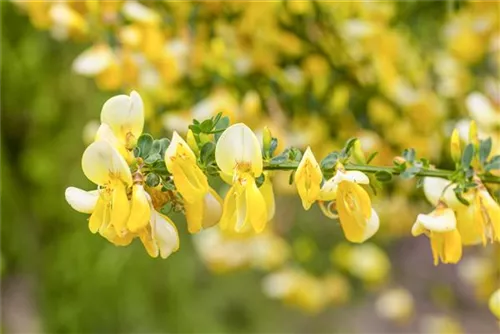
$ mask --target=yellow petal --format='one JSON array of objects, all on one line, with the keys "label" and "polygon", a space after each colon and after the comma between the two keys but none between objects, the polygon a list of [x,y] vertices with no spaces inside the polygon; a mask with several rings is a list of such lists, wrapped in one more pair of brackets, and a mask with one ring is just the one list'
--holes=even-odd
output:
[{"label": "yellow petal", "polygon": [[447,232],[456,229],[456,218],[454,213],[452,209],[448,208],[439,208],[428,214],[419,214],[417,217],[417,221],[426,229],[430,231],[442,233],[443,232]]},{"label": "yellow petal", "polygon": [[232,186],[228,191],[225,197],[223,205],[222,217],[221,217],[219,225],[222,230],[230,229],[233,225],[233,223],[236,219],[236,197],[237,195],[235,187],[237,186]]},{"label": "yellow petal", "polygon": [[66,200],[70,205],[74,209],[80,212],[89,214],[93,212],[99,197],[99,190],[89,191],[85,191],[81,189],[73,187],[68,187],[65,192],[65,196]]},{"label": "yellow petal", "polygon": [[202,224],[205,229],[213,226],[217,224],[221,218],[222,214],[222,208],[223,202],[219,195],[211,188],[209,188],[209,192],[205,195],[204,200],[204,211]]},{"label": "yellow petal", "polygon": [[159,247],[160,255],[164,260],[172,253],[179,249],[179,238],[177,230],[174,224],[168,217],[161,214],[153,210],[153,215],[155,220],[153,224],[153,237]]},{"label": "yellow petal", "polygon": [[314,202],[318,199],[320,192],[320,186],[323,176],[320,167],[311,151],[312,150],[308,146],[297,168],[294,179],[300,197],[305,210],[308,210]]},{"label": "yellow petal", "polygon": [[461,234],[456,230],[452,230],[454,231],[444,233],[444,247],[442,259],[443,263],[458,263],[462,256],[462,247]]},{"label": "yellow petal", "polygon": [[85,151],[82,158],[82,168],[84,173],[89,180],[99,185],[104,185],[110,183],[112,179],[119,179],[123,181],[128,185],[132,185],[132,178],[130,170],[126,162],[116,149],[115,149],[108,143],[104,141],[99,141],[91,144]]},{"label": "yellow petal", "polygon": [[204,211],[204,202],[203,197],[198,197],[197,200],[190,202],[184,200],[184,207],[187,224],[189,233],[197,233],[201,230],[202,226],[202,222]]},{"label": "yellow petal", "polygon": [[498,289],[492,294],[489,300],[489,307],[492,313],[500,320],[500,289]]},{"label": "yellow petal", "polygon": [[268,173],[266,173],[265,180],[261,187],[259,189],[263,196],[265,201],[267,212],[267,221],[269,221],[274,217],[275,211],[275,202],[273,189],[272,182]]},{"label": "yellow petal", "polygon": [[130,213],[126,226],[132,232],[136,232],[146,227],[149,223],[151,212],[150,204],[143,186],[141,185],[133,185]]},{"label": "yellow petal", "polygon": [[154,258],[158,257],[159,253],[159,248],[152,236],[150,227],[149,229],[144,229],[139,235],[140,239],[144,246],[144,247],[149,255]]},{"label": "yellow petal", "polygon": [[217,164],[223,173],[233,175],[236,169],[245,172],[251,171],[254,177],[258,177],[262,174],[263,166],[261,149],[259,141],[253,132],[244,123],[238,123],[229,127],[223,132],[218,141],[216,146],[215,155]]},{"label": "yellow petal", "polygon": [[245,191],[246,197],[245,207],[246,216],[245,220],[251,224],[255,231],[255,232],[259,233],[263,231],[265,227],[268,220],[268,215],[266,207],[266,203],[262,194],[258,188],[256,184],[254,179],[249,178]]},{"label": "yellow petal", "polygon": [[136,138],[140,136],[143,130],[144,122],[144,109],[143,102],[138,92],[132,91],[130,96],[124,95],[117,95],[109,99],[105,102],[101,111],[101,122],[109,125],[116,137],[125,142],[129,132]]},{"label": "yellow petal", "polygon": [[380,224],[379,218],[375,210],[371,208],[372,212],[370,217],[367,221],[362,242],[363,242],[369,239],[378,231]]},{"label": "yellow petal", "polygon": [[171,169],[175,186],[186,202],[194,202],[200,199],[207,192],[208,188],[208,182],[206,179],[206,177],[197,166],[181,166],[178,164],[174,164]]},{"label": "yellow petal", "polygon": [[173,163],[173,159],[175,159],[180,155],[185,155],[184,159],[188,159],[196,163],[196,156],[190,147],[178,133],[175,130],[173,133],[172,139],[170,143],[165,152],[165,159],[166,165],[169,171]]},{"label": "yellow petal", "polygon": [[455,209],[457,225],[457,229],[462,237],[462,241],[463,245],[474,245],[482,243],[483,239],[483,227],[482,222],[475,219],[474,217],[475,207],[474,203],[470,203],[472,204],[468,206],[463,205],[462,207]]},{"label": "yellow petal", "polygon": [[105,221],[108,214],[109,216],[109,204],[101,195],[97,201],[97,202],[93,212],[89,220],[89,228],[91,232],[95,234],[103,224]]},{"label": "yellow petal", "polygon": [[337,192],[337,208],[341,225],[347,240],[358,243],[365,241],[365,232],[367,223],[372,214],[371,203],[368,195],[361,186],[357,185],[357,184],[345,181],[339,184]]},{"label": "yellow petal", "polygon": [[115,230],[118,236],[124,235],[126,231],[127,222],[130,214],[130,205],[129,201],[127,197],[126,188],[124,184],[119,181],[114,184],[113,189],[111,203],[111,223],[115,228]]}]

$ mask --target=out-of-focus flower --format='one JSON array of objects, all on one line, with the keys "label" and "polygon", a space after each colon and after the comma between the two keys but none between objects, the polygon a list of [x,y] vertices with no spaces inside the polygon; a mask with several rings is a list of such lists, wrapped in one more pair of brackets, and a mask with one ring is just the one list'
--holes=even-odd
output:
[{"label": "out-of-focus flower", "polygon": [[268,216],[268,212],[265,199],[262,193],[257,186],[255,179],[261,175],[263,171],[263,165],[260,145],[254,133],[245,124],[239,123],[228,127],[220,137],[217,143],[215,153],[217,165],[220,167],[221,173],[226,175],[225,179],[232,179],[232,185],[225,197],[222,217],[220,221],[220,225],[222,229],[229,229],[238,232],[242,232],[251,227],[257,232],[261,232],[265,227]]},{"label": "out-of-focus flower", "polygon": [[382,317],[393,321],[400,322],[404,322],[409,320],[412,315],[414,311],[414,302],[413,298],[411,294],[408,290],[401,288],[395,288],[383,292],[378,298],[375,304],[375,309],[378,315]]},{"label": "out-of-focus flower", "polygon": [[362,280],[368,285],[376,285],[381,283],[388,277],[391,267],[390,261],[382,249],[371,243],[367,243],[360,245],[350,245],[345,243],[341,243],[334,248],[331,255],[333,262],[337,265],[346,270],[352,275]]},{"label": "out-of-focus flower", "polygon": [[500,289],[498,289],[492,294],[489,300],[489,307],[492,313],[500,320]]},{"label": "out-of-focus flower", "polygon": [[464,332],[459,322],[451,317],[434,315],[427,315],[421,318],[420,324],[421,332],[424,333],[449,334],[449,333],[460,334]]},{"label": "out-of-focus flower", "polygon": [[432,213],[428,214],[419,214],[415,223],[412,229],[412,235],[417,236],[421,234],[427,235],[430,239],[432,252],[434,260],[434,265],[438,264],[440,260],[444,263],[456,263],[461,259],[462,253],[461,237],[460,234],[456,228],[456,218],[453,210],[447,207],[444,203],[440,203]]}]

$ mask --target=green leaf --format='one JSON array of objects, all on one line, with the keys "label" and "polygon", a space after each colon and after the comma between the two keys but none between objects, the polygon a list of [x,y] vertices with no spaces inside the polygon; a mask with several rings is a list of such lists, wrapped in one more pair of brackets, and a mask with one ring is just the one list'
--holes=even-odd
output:
[{"label": "green leaf", "polygon": [[201,131],[200,126],[196,124],[192,124],[187,127],[195,134],[199,134]]},{"label": "green leaf", "polygon": [[288,160],[288,156],[283,153],[279,155],[272,158],[270,161],[271,164],[280,164]]},{"label": "green leaf", "polygon": [[472,162],[475,152],[474,145],[471,143],[469,143],[465,148],[462,157],[462,167],[466,169],[467,168],[469,168]]},{"label": "green leaf", "polygon": [[367,160],[366,164],[369,164],[378,154],[378,152],[374,152],[370,154]]},{"label": "green leaf", "polygon": [[418,188],[422,188],[424,183],[424,177],[417,177],[417,182],[416,187]]},{"label": "green leaf", "polygon": [[479,150],[479,159],[482,165],[486,161],[488,157],[491,152],[492,146],[492,141],[491,137],[485,140],[481,140]]},{"label": "green leaf", "polygon": [[151,154],[146,158],[145,158],[144,162],[147,164],[152,164],[159,160],[163,161],[163,160],[159,153],[153,153],[155,154]]},{"label": "green leaf", "polygon": [[137,146],[139,150],[140,157],[144,158],[148,156],[152,148],[153,144],[153,138],[151,135],[147,134],[142,134],[138,139]]},{"label": "green leaf", "polygon": [[290,174],[289,179],[289,185],[292,185],[293,184],[296,171],[297,170],[293,170]]},{"label": "green leaf", "polygon": [[381,182],[387,182],[391,181],[392,177],[392,173],[391,173],[387,171],[377,171],[375,174],[376,179]]},{"label": "green leaf", "polygon": [[161,144],[160,140],[154,140],[150,151],[149,154],[149,155],[156,154],[160,154],[161,150]]},{"label": "green leaf", "polygon": [[[215,130],[221,130],[225,129],[229,126],[230,122],[229,117],[225,116],[223,117],[221,117],[215,126]],[[222,131],[214,134],[215,140],[218,141],[218,140],[221,135],[223,131]]]},{"label": "green leaf", "polygon": [[333,152],[329,154],[321,161],[320,165],[322,169],[326,170],[330,170],[334,168],[338,160],[339,156],[338,152]]},{"label": "green leaf", "polygon": [[402,154],[402,157],[407,161],[411,163],[415,160],[416,153],[414,149],[412,148],[408,148],[410,149],[405,149]]},{"label": "green leaf", "polygon": [[278,143],[278,142],[277,138],[272,137],[271,141],[268,154],[270,158],[274,153],[277,147]]},{"label": "green leaf", "polygon": [[292,147],[284,151],[288,153],[288,160],[293,161],[299,162],[302,158],[302,153],[298,148]]},{"label": "green leaf", "polygon": [[260,176],[255,179],[255,180],[257,187],[261,187],[261,186],[264,182],[265,181],[265,177],[263,173]]},{"label": "green leaf", "polygon": [[146,184],[150,187],[156,187],[160,182],[160,177],[157,175],[153,173],[149,173],[146,178]]},{"label": "green leaf", "polygon": [[454,190],[456,196],[459,201],[463,204],[467,206],[470,204],[463,196],[463,189],[460,187],[455,187]]},{"label": "green leaf", "polygon": [[208,133],[212,130],[213,126],[213,123],[211,119],[206,119],[208,120],[204,120],[201,124],[200,127],[201,132]]},{"label": "green leaf", "polygon": [[500,162],[500,155],[495,155],[497,156],[493,156],[490,160],[489,163],[491,163]]},{"label": "green leaf", "polygon": [[488,172],[494,170],[500,170],[500,161],[495,161],[497,162],[492,162],[488,164],[485,166],[485,170]]},{"label": "green leaf", "polygon": [[343,149],[343,151],[347,154],[349,154],[354,144],[357,139],[357,138],[354,137],[347,140],[345,145]]},{"label": "green leaf", "polygon": [[213,118],[213,124],[216,125],[218,123],[222,116],[222,112],[220,112],[214,117]]},{"label": "green leaf", "polygon": [[170,143],[170,140],[167,138],[163,138],[159,140],[160,144],[160,152],[159,152],[162,157],[164,157],[166,149],[167,149]]},{"label": "green leaf", "polygon": [[420,172],[421,168],[422,167],[412,166],[411,167],[407,169],[402,173],[400,175],[401,178],[406,179],[410,179],[417,175]]},{"label": "green leaf", "polygon": [[208,163],[213,160],[213,156],[215,151],[215,144],[212,142],[208,142],[204,144],[200,152],[200,159],[205,165]]}]

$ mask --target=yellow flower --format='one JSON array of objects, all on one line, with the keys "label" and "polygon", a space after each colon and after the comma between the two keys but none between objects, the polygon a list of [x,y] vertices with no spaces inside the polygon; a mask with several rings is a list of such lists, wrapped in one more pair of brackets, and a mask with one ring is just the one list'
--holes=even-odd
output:
[{"label": "yellow flower", "polygon": [[483,243],[486,243],[486,237],[489,237],[491,241],[500,241],[500,204],[496,202],[485,187],[480,183],[475,197],[474,208],[474,221],[479,222],[483,237]]},{"label": "yellow flower", "polygon": [[499,319],[500,319],[500,289],[498,289],[492,294],[489,300],[489,307],[492,313]]},{"label": "yellow flower", "polygon": [[223,132],[217,143],[215,153],[216,161],[221,171],[221,175],[225,180],[232,179],[232,185],[225,197],[223,207],[223,212],[220,224],[221,229],[230,229],[236,232],[244,232],[248,230],[250,225],[257,232],[261,232],[264,228],[268,219],[268,211],[266,207],[266,203],[263,195],[256,185],[255,178],[260,176],[263,171],[263,163],[260,145],[254,133],[245,124],[239,123],[231,126]]},{"label": "yellow flower", "polygon": [[419,214],[415,223],[412,228],[412,235],[417,236],[421,234],[427,235],[430,239],[432,252],[434,260],[434,265],[438,264],[440,260],[444,263],[456,263],[461,259],[462,253],[462,243],[460,234],[456,228],[457,225],[455,215],[452,209],[448,208],[444,203],[440,203],[432,213],[428,214]]},{"label": "yellow flower", "polygon": [[305,210],[309,210],[311,206],[318,198],[320,191],[320,187],[323,176],[320,167],[313,154],[309,146],[307,148],[297,168],[294,179],[299,195],[302,201],[302,204]]},{"label": "yellow flower", "polygon": [[188,144],[179,136],[177,132],[174,132],[172,140],[165,153],[165,161],[168,171],[172,173],[175,186],[184,199],[184,207],[188,224],[188,229],[190,233],[196,233],[200,231],[202,227],[207,228],[213,226],[219,221],[221,214],[222,201],[215,191],[210,188],[206,177],[202,171],[198,166],[196,156]]},{"label": "yellow flower", "polygon": [[409,291],[405,289],[401,288],[395,288],[384,292],[379,296],[376,302],[375,307],[376,312],[382,317],[391,320],[401,322],[405,322],[409,320],[414,311],[414,301],[413,297]]},{"label": "yellow flower", "polygon": [[174,252],[176,252],[179,248],[179,238],[177,230],[174,224],[167,216],[163,215],[152,209],[153,214],[151,214],[148,226],[139,233],[139,236],[146,250],[151,257],[156,258],[159,254],[161,258],[165,259]]},{"label": "yellow flower", "polygon": [[121,236],[126,234],[126,227],[130,212],[130,204],[127,195],[127,188],[132,186],[132,176],[129,168],[123,157],[108,142],[102,141],[98,141],[91,144],[85,151],[82,158],[82,165],[83,171],[87,178],[100,187],[99,196],[95,207],[89,220],[89,227],[92,233],[95,233],[101,229],[110,225],[114,227],[117,235]]},{"label": "yellow flower", "polygon": [[430,177],[425,177],[423,184],[424,193],[427,199],[431,204],[436,205],[441,201],[445,203],[449,207],[454,210],[456,216],[457,228],[461,236],[462,244],[465,245],[475,245],[486,241],[482,225],[482,218],[475,219],[475,215],[480,214],[478,211],[479,208],[476,196],[474,192],[471,192],[464,194],[464,198],[470,202],[470,205],[465,205],[458,200],[454,192],[455,184],[451,184],[451,181],[442,178]]},{"label": "yellow flower", "polygon": [[196,160],[196,156],[187,143],[174,131],[172,139],[165,153],[165,161],[168,171],[174,176],[174,183],[177,189],[183,197],[185,201],[192,203],[198,200],[208,192],[209,185],[206,177],[198,166]]},{"label": "yellow flower", "polygon": [[342,229],[347,240],[357,243],[361,243],[372,237],[378,231],[379,225],[379,220],[378,216],[371,206],[371,201],[368,193],[357,183],[364,184],[369,183],[369,179],[364,173],[356,171],[350,172],[344,172],[341,170],[337,170],[336,175],[324,184],[322,197],[334,195],[326,195],[335,193],[336,202],[336,207]]},{"label": "yellow flower", "polygon": [[117,143],[130,150],[135,146],[137,140],[143,131],[144,123],[144,107],[143,102],[140,96],[136,91],[132,91],[130,96],[124,95],[117,95],[109,99],[105,102],[101,111],[101,127],[109,131],[100,134],[99,130],[96,138],[100,140],[100,136],[111,143]]}]

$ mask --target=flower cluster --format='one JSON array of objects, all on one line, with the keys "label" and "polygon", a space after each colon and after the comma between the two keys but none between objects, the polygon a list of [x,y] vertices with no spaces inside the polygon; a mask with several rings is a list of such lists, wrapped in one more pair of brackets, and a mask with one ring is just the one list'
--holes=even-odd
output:
[{"label": "flower cluster", "polygon": [[132,92],[130,96],[118,95],[108,100],[104,105],[101,112],[101,125],[92,144],[87,147],[82,158],[82,169],[87,178],[98,186],[98,190],[86,191],[72,187],[67,188],[65,194],[67,202],[76,210],[90,215],[89,228],[92,233],[98,233],[112,243],[118,246],[125,246],[130,244],[134,238],[139,237],[150,256],[166,258],[179,248],[179,237],[175,226],[168,217],[155,210],[151,197],[144,189],[144,179],[139,167],[132,173],[129,165],[134,159],[132,152],[138,137],[142,134],[144,122],[143,103],[138,93]]}]

